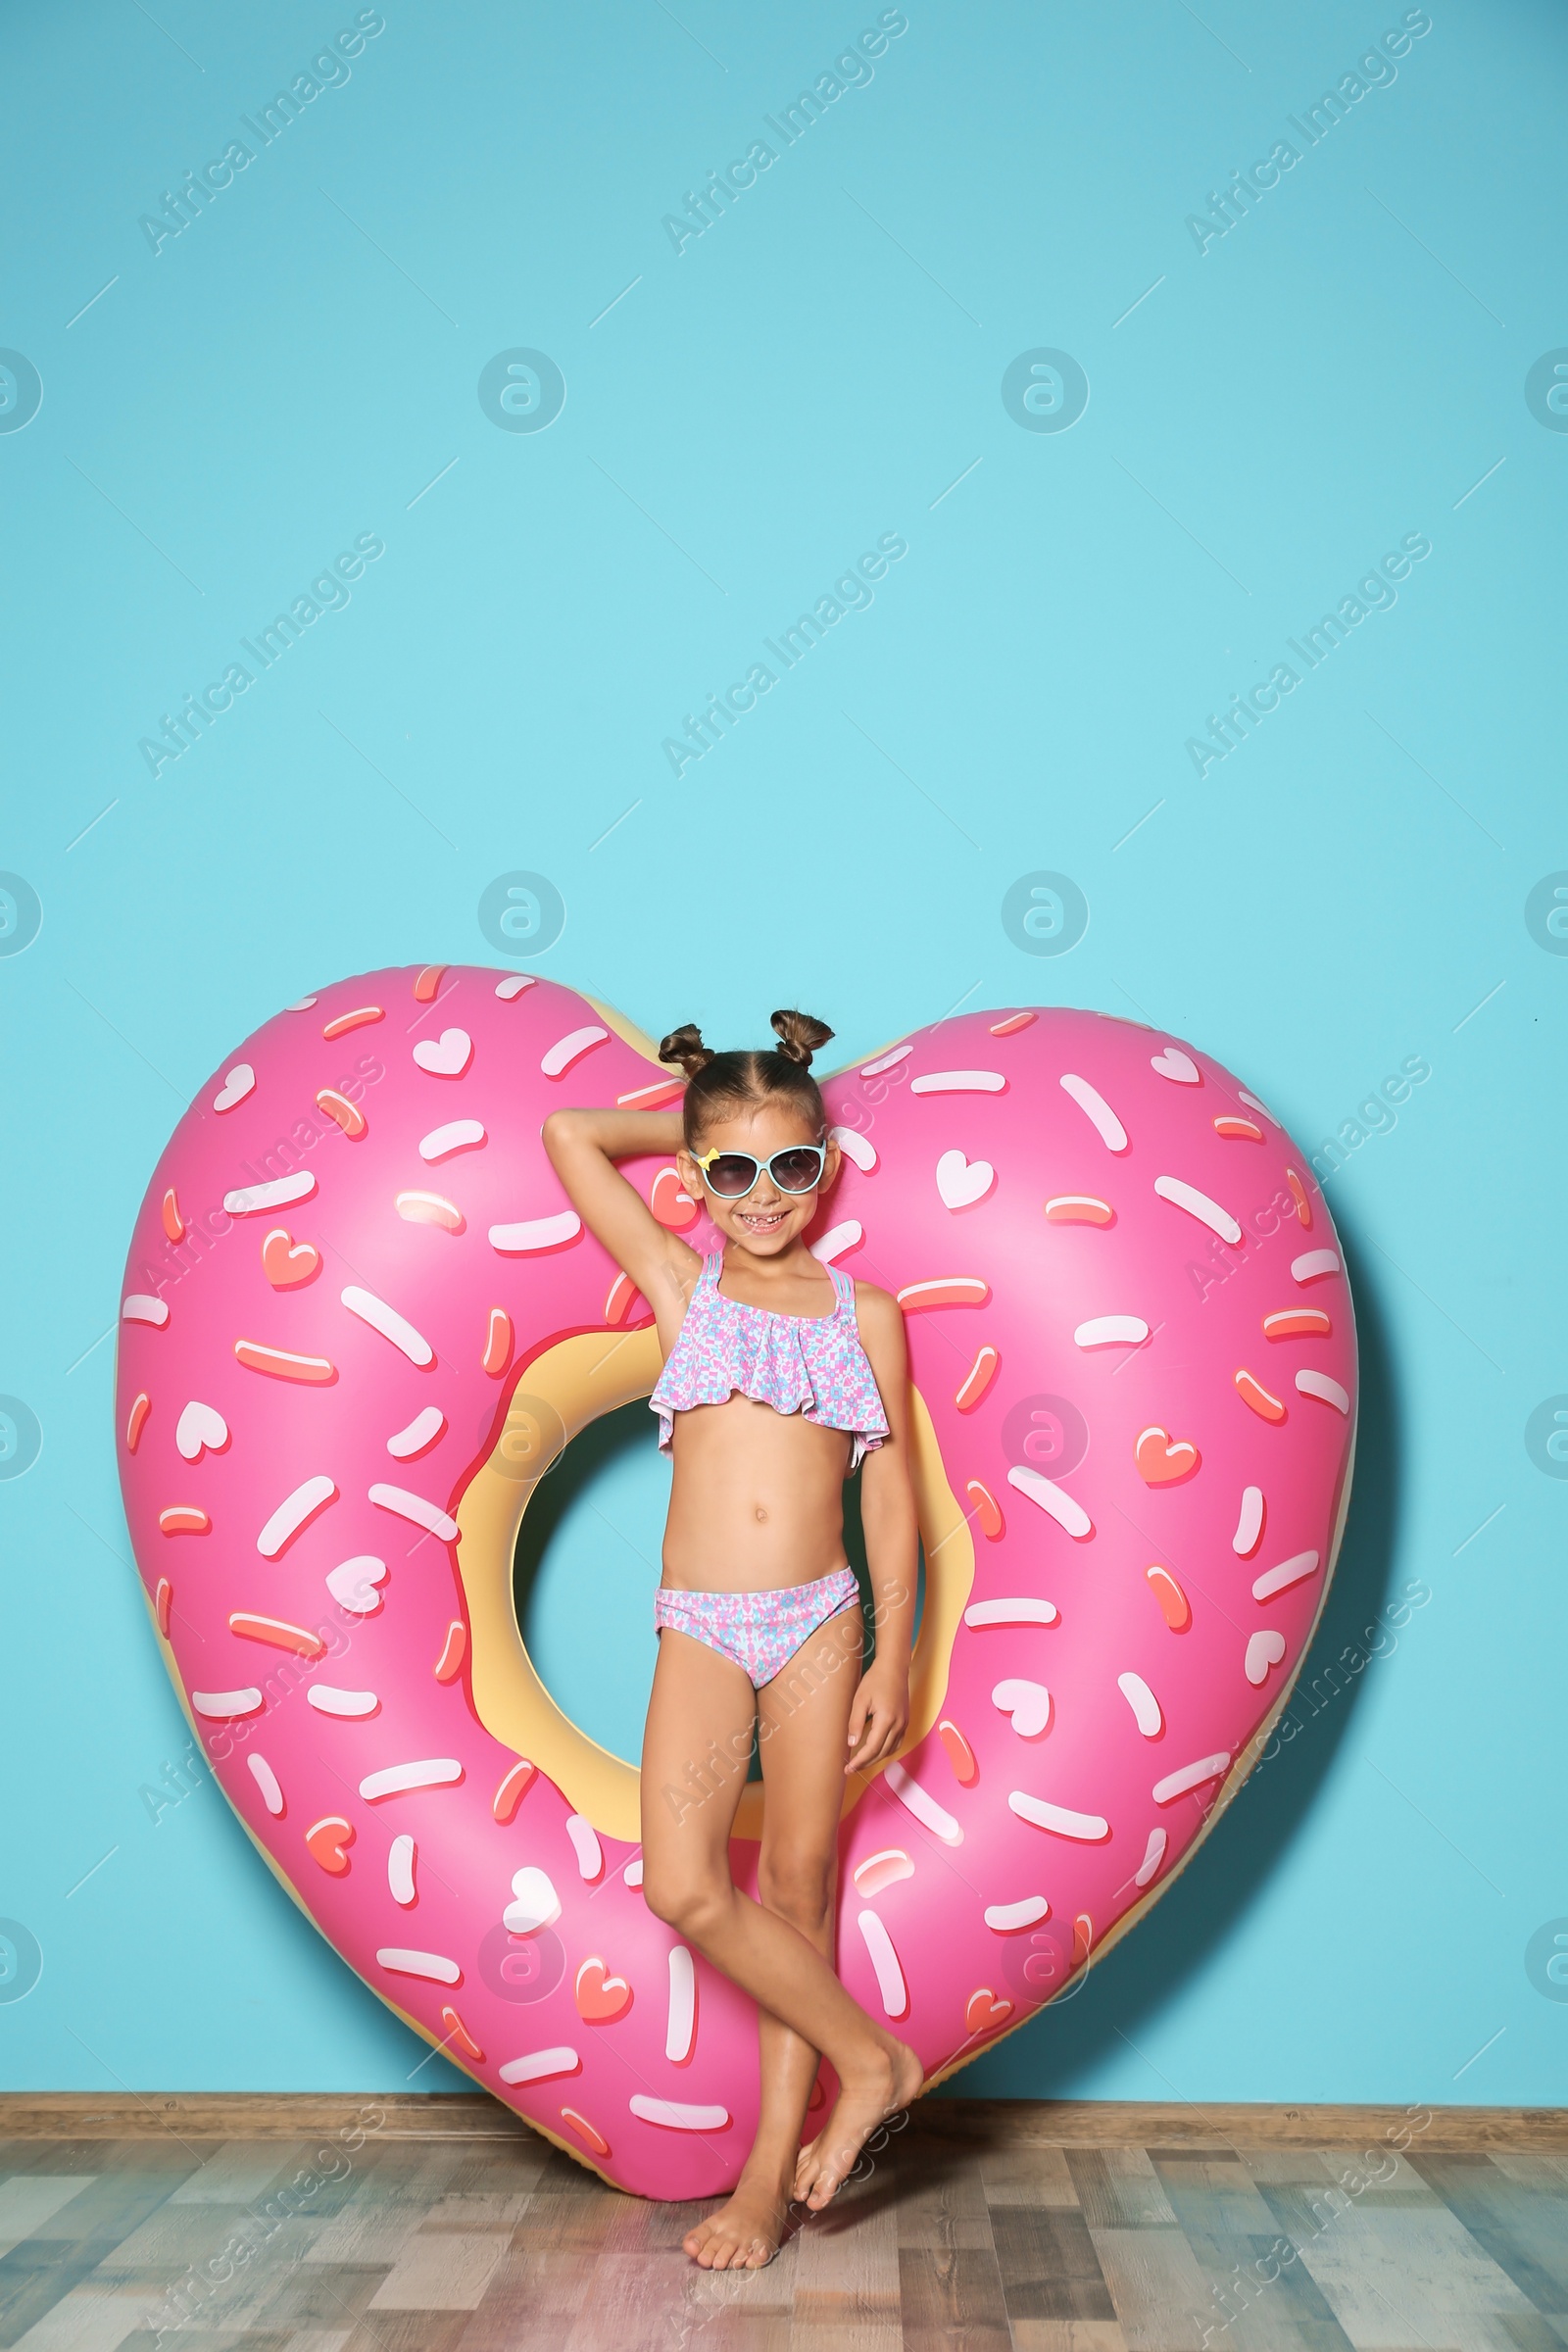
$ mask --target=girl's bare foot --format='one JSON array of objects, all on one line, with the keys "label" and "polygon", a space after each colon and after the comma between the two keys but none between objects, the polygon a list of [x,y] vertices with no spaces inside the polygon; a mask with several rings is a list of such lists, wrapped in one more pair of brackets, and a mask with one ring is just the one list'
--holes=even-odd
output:
[{"label": "girl's bare foot", "polygon": [[890,2035],[887,2047],[864,2073],[843,2076],[837,2102],[820,2135],[799,2153],[793,2194],[815,2212],[825,2207],[853,2171],[864,2142],[885,2120],[915,2098],[924,2079],[920,2061],[912,2050]]},{"label": "girl's bare foot", "polygon": [[787,2210],[786,2185],[750,2180],[744,2173],[734,2194],[721,2208],[691,2229],[683,2241],[683,2251],[701,2267],[716,2270],[764,2268],[777,2254]]}]

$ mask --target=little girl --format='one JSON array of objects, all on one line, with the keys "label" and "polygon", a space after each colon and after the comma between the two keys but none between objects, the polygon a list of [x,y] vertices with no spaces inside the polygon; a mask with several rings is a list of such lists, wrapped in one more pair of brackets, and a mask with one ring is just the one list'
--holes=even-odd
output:
[{"label": "little girl", "polygon": [[[663,1039],[659,1057],[688,1074],[682,1111],[557,1110],[544,1122],[543,1144],[575,1208],[653,1307],[665,1362],[652,1400],[674,1470],[655,1616],[661,1640],[641,1763],[644,1890],[649,1905],[756,2000],[760,2013],[760,2111],[756,2140],[732,2198],[683,2241],[704,2268],[761,2267],[776,2253],[791,2195],[820,2210],[849,2176],[867,2134],[919,2091],[923,2072],[915,2053],[861,2011],[832,1970],[838,1838],[847,1776],[893,1756],[906,1728],[918,1530],[907,1466],[906,1359],[901,1312],[889,1294],[820,1265],[804,1239],[841,1164],[809,1060],[833,1032],[808,1015],[782,1010],[771,1017],[779,1049],[712,1054],[690,1024]],[[705,1202],[725,1247],[705,1258],[658,1222],[614,1160],[672,1152],[684,1190]],[[756,1737],[765,1788],[758,1902],[739,1892],[729,1874],[729,1837]],[[862,1612],[843,1543],[843,1482],[864,1456],[861,1513],[875,1605],[875,1662],[861,1674]],[[820,2052],[838,2073],[840,2096],[818,2138],[800,2146]]]}]

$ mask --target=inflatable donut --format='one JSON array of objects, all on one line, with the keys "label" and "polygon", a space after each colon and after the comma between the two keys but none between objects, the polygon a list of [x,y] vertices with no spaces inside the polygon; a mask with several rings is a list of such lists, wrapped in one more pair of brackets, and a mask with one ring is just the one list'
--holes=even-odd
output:
[{"label": "inflatable donut", "polygon": [[[283,1884],[375,1994],[485,2087],[614,2185],[661,2199],[710,2196],[733,2184],[756,2125],[759,2058],[753,2006],[648,1910],[641,1894],[637,1774],[564,1716],[530,1665],[512,1601],[513,1547],[533,1488],[579,1429],[654,1386],[661,1361],[649,1308],[567,1205],[539,1142],[543,1116],[561,1102],[668,1106],[680,1092],[645,1038],[607,1006],[528,974],[440,967],[385,970],[321,990],[270,1020],[203,1088],[164,1153],[134,1228],[119,1335],[117,1432],[128,1524],[166,1666],[232,1806]],[[917,2048],[931,2081],[952,2073],[1064,1989],[1152,1905],[1236,1790],[1284,1704],[1326,1595],[1348,1502],[1356,1406],[1353,1310],[1334,1228],[1307,1162],[1261,1102],[1201,1054],[1132,1023],[1076,1010],[1019,1009],[945,1019],[824,1084],[846,1165],[811,1233],[815,1253],[896,1293],[906,1316],[924,1584],[907,1738],[901,1758],[851,1786],[842,1829],[838,1966],[855,1997]],[[667,1160],[626,1164],[662,1223],[715,1246]],[[748,1788],[735,1827],[735,1877],[754,1887],[762,1792]]]}]

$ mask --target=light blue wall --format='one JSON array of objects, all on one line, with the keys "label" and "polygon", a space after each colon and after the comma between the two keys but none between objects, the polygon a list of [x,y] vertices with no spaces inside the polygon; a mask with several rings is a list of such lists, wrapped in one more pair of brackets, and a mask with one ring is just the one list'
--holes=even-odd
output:
[{"label": "light blue wall", "polygon": [[[1565,941],[1525,918],[1531,889],[1568,864],[1560,704],[1567,416],[1526,404],[1527,371],[1568,340],[1560,178],[1568,30],[1544,0],[1433,0],[1431,29],[1204,252],[1186,218],[1257,158],[1405,12],[1396,0],[908,8],[907,30],[707,232],[677,253],[661,220],[869,25],[876,5],[419,9],[394,1],[351,69],[156,255],[138,219],[301,70],[355,8],[82,5],[10,13],[0,43],[11,214],[0,338],[40,371],[42,409],[0,442],[10,685],[0,862],[37,893],[42,929],[0,937],[0,1085],[6,1109],[0,1388],[37,1416],[39,1458],[0,1487],[6,1805],[0,1910],[38,1939],[41,1980],[0,2010],[0,2073],[12,2084],[89,2088],[450,2085],[294,1913],[209,1786],[153,1818],[142,1792],[187,1746],[128,1569],[110,1435],[111,1323],[133,1206],[193,1089],[251,1027],[311,984],[392,960],[490,957],[475,910],[498,873],[542,870],[564,897],[565,930],[536,967],[610,998],[656,1032],[689,1016],[739,1043],[797,1000],[834,1021],[848,1056],[961,1004],[1059,1001],[1146,1019],[1211,1050],[1317,1147],[1408,1056],[1432,1073],[1328,1181],[1356,1285],[1367,1383],[1354,1508],[1318,1664],[1414,1583],[1429,1597],[1339,1697],[1296,1700],[1298,1728],[1155,1914],[1087,1986],[962,2079],[959,2089],[1130,2097],[1546,2101],[1568,2097],[1568,2016],[1530,1938],[1567,1911],[1560,1785],[1567,1465],[1526,1449],[1527,1417],[1568,1386],[1562,1209]],[[569,1699],[573,1566],[634,1598],[605,1703],[635,1739],[643,1582],[664,1474],[651,1452],[593,1491],[622,1556],[580,1501],[545,1572],[541,1647]],[[908,543],[877,590],[678,782],[661,743],[885,532]],[[137,743],[363,533],[386,552],[194,745],[153,776]],[[1185,744],[1409,533],[1432,544],[1397,591],[1201,778]],[[1040,867],[1070,874],[1089,901],[1087,935],[1057,959],[1023,954],[1001,920],[1008,886]],[[567,398],[546,431],[500,430],[476,394],[487,362],[519,346],[551,355]],[[999,390],[1010,362],[1042,346],[1073,355],[1091,394],[1070,431],[1023,430]]]}]

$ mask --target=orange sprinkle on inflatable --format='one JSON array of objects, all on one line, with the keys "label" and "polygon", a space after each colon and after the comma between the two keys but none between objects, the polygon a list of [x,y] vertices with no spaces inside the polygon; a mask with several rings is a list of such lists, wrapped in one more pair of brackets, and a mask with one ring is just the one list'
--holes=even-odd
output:
[{"label": "orange sprinkle on inflatable", "polygon": [[1001,1037],[1013,1034],[1030,1025],[1039,1017],[1035,1010],[1023,1010],[1015,1013],[990,1026],[990,1034]]},{"label": "orange sprinkle on inflatable", "polygon": [[1234,1373],[1235,1385],[1243,1400],[1260,1417],[1273,1424],[1283,1423],[1287,1416],[1286,1407],[1283,1402],[1264,1388],[1250,1371],[1243,1368]]},{"label": "orange sprinkle on inflatable", "polygon": [[335,1121],[350,1140],[359,1140],[367,1131],[368,1123],[358,1106],[335,1089],[324,1088],[318,1091],[315,1099],[317,1106],[322,1113]]},{"label": "orange sprinkle on inflatable", "polygon": [[210,1531],[211,1521],[206,1511],[196,1506],[169,1506],[159,1513],[160,1530],[167,1536],[188,1533],[204,1534]]},{"label": "orange sprinkle on inflatable", "polygon": [[506,1825],[512,1822],[524,1795],[536,1776],[536,1767],[530,1762],[519,1759],[507,1773],[498,1787],[492,1801],[493,1816],[497,1822]]},{"label": "orange sprinkle on inflatable", "polygon": [[1225,1140],[1247,1140],[1261,1144],[1265,1139],[1262,1131],[1254,1122],[1239,1116],[1216,1116],[1212,1122],[1215,1132]]},{"label": "orange sprinkle on inflatable", "polygon": [[446,2036],[446,2046],[457,2050],[475,2063],[482,2062],[485,2057],[485,2050],[477,2044],[467,2031],[456,2010],[449,2005],[444,2005],[440,2014]]},{"label": "orange sprinkle on inflatable", "polygon": [[186,1228],[178,1206],[176,1194],[174,1188],[169,1188],[164,1195],[161,1209],[161,1218],[164,1232],[171,1242],[178,1244],[185,1238]]},{"label": "orange sprinkle on inflatable", "polygon": [[637,1319],[640,1324],[650,1313],[635,1284],[627,1274],[621,1273],[616,1276],[607,1297],[605,1311],[605,1322],[610,1325],[629,1324],[636,1305],[641,1304],[644,1311]]},{"label": "orange sprinkle on inflatable", "polygon": [[672,1164],[659,1169],[654,1179],[649,1205],[656,1220],[667,1230],[682,1231],[695,1222],[700,1212],[699,1203],[691,1200],[682,1188],[677,1170]]},{"label": "orange sprinkle on inflatable", "polygon": [[957,1410],[964,1413],[974,1410],[990,1389],[1000,1365],[1000,1355],[994,1346],[986,1345],[979,1349],[969,1370],[956,1395],[955,1402]]},{"label": "orange sprinkle on inflatable", "polygon": [[169,1578],[161,1577],[158,1582],[155,1599],[155,1616],[160,1635],[167,1641],[169,1637],[169,1627],[172,1607],[172,1588]]},{"label": "orange sprinkle on inflatable", "polygon": [[576,2110],[568,2106],[563,2106],[560,2112],[561,2120],[572,2131],[598,2155],[608,2158],[612,2151],[609,2143],[592,2124]]},{"label": "orange sprinkle on inflatable", "polygon": [[1152,1565],[1146,1569],[1146,1576],[1169,1630],[1175,1633],[1184,1632],[1191,1623],[1190,1605],[1183,1590],[1168,1570],[1161,1565]]},{"label": "orange sprinkle on inflatable", "polygon": [[1332,1331],[1331,1319],[1326,1310],[1299,1308],[1273,1312],[1263,1317],[1262,1326],[1265,1335],[1270,1341],[1308,1336],[1329,1336]]},{"label": "orange sprinkle on inflatable", "polygon": [[970,2037],[977,2036],[998,2029],[1013,2011],[1014,2004],[1008,1997],[996,1995],[988,1985],[971,1992],[965,2007],[965,2027]]},{"label": "orange sprinkle on inflatable", "polygon": [[134,1454],[138,1446],[140,1436],[150,1410],[150,1397],[144,1390],[133,1400],[128,1412],[125,1441],[127,1451]]},{"label": "orange sprinkle on inflatable", "polygon": [[1295,1201],[1298,1218],[1303,1229],[1311,1229],[1312,1215],[1310,1200],[1300,1177],[1295,1169],[1288,1167],[1286,1171],[1286,1180]]},{"label": "orange sprinkle on inflatable", "polygon": [[972,1478],[966,1484],[965,1491],[982,1533],[991,1541],[998,1541],[1004,1532],[1004,1519],[1000,1505],[983,1482]]},{"label": "orange sprinkle on inflatable", "polygon": [[1073,1965],[1082,1965],[1089,1957],[1092,1950],[1094,1938],[1094,1926],[1092,1916],[1083,1912],[1075,1917],[1073,1931]]},{"label": "orange sprinkle on inflatable", "polygon": [[466,1650],[466,1630],[462,1621],[454,1620],[450,1624],[441,1655],[434,1668],[435,1680],[445,1685],[454,1680],[462,1670]]},{"label": "orange sprinkle on inflatable", "polygon": [[333,1040],[361,1026],[381,1021],[384,1017],[384,1008],[378,1005],[367,1005],[337,1016],[326,1023],[321,1033],[324,1040]]},{"label": "orange sprinkle on inflatable", "polygon": [[237,1360],[247,1368],[273,1377],[317,1385],[329,1385],[337,1379],[336,1369],[329,1359],[294,1353],[241,1339],[233,1343],[233,1351]]},{"label": "orange sprinkle on inflatable", "polygon": [[1102,1227],[1110,1225],[1114,1220],[1114,1211],[1111,1204],[1095,1196],[1055,1196],[1044,1203],[1046,1218],[1054,1223],[1086,1223]]},{"label": "orange sprinkle on inflatable", "polygon": [[970,1787],[977,1781],[979,1773],[978,1763],[968,1742],[960,1729],[949,1719],[943,1719],[938,1726],[938,1735],[956,1778],[962,1787]]},{"label": "orange sprinkle on inflatable", "polygon": [[482,1369],[489,1376],[498,1377],[505,1372],[511,1360],[514,1333],[510,1316],[503,1308],[493,1307],[490,1311],[486,1343],[482,1358]]},{"label": "orange sprinkle on inflatable", "polygon": [[249,1612],[235,1611],[228,1618],[229,1630],[238,1637],[271,1645],[309,1659],[317,1659],[325,1654],[325,1643],[321,1637],[308,1629],[287,1622]]},{"label": "orange sprinkle on inflatable", "polygon": [[355,1841],[356,1833],[351,1823],[342,1816],[327,1816],[318,1821],[306,1833],[305,1842],[313,1858],[327,1875],[344,1876],[351,1867],[346,1848]]},{"label": "orange sprinkle on inflatable", "polygon": [[414,984],[414,994],[416,1002],[428,1004],[436,998],[445,969],[444,965],[423,967]]}]

